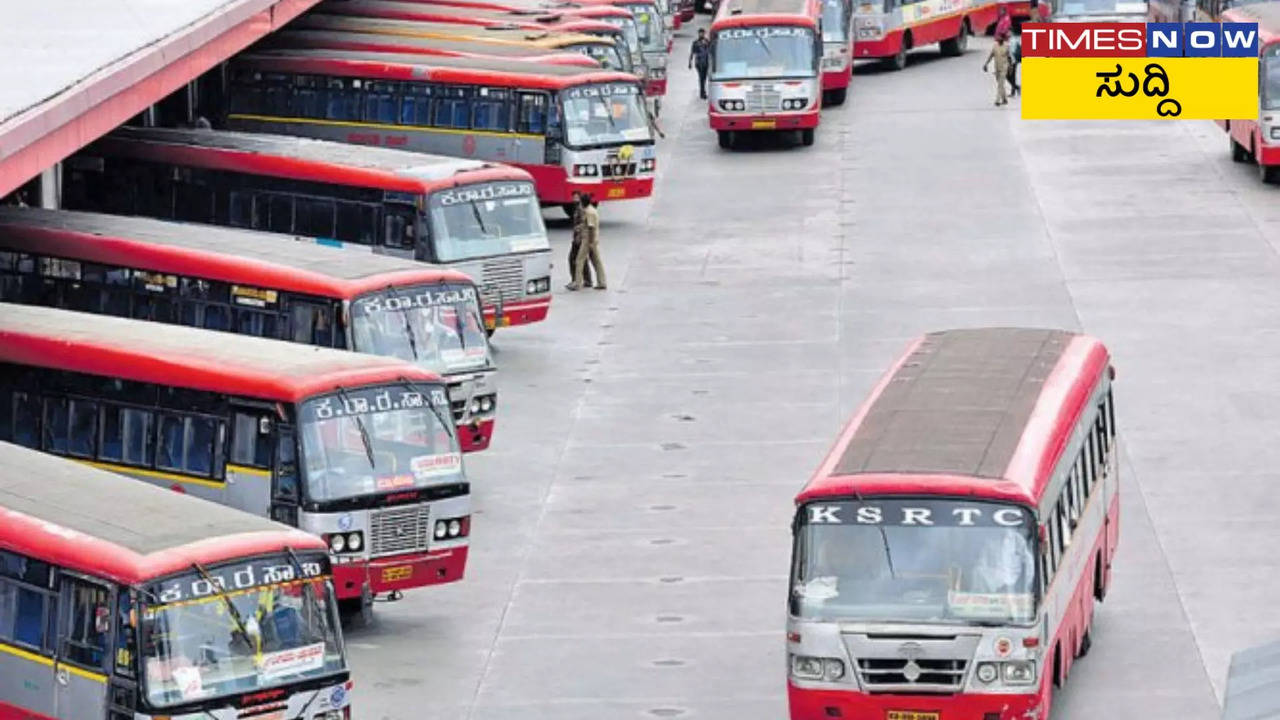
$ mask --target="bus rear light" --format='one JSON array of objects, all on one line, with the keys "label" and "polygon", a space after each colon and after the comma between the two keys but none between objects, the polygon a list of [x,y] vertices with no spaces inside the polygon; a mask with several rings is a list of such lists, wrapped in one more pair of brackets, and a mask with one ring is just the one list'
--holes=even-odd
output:
[{"label": "bus rear light", "polygon": [[801,634],[797,632],[788,632],[787,637],[788,641],[797,643],[801,642]]}]

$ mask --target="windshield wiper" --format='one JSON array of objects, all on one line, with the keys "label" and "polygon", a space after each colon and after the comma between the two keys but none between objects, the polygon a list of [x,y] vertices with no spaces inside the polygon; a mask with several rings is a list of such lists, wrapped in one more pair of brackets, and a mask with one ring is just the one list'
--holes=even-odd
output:
[{"label": "windshield wiper", "polygon": [[[416,336],[408,317],[408,308],[405,308],[402,315],[410,349],[414,360],[416,361],[420,358],[417,349]],[[392,284],[388,284],[387,289],[388,293],[398,300],[403,299],[397,288]]]},{"label": "windshield wiper", "polygon": [[470,200],[469,204],[472,210],[473,215],[485,236],[492,236],[493,234],[489,231],[480,211],[476,200]]},{"label": "windshield wiper", "polygon": [[423,392],[417,389],[407,378],[401,377],[400,380],[404,385],[408,389],[412,392],[418,392],[424,396],[428,407],[439,422],[447,428],[448,434],[456,440],[457,438],[457,432],[451,417],[448,423],[437,408],[429,392]]},{"label": "windshield wiper", "polygon": [[768,45],[765,41],[764,38],[757,34],[753,34],[751,35],[765,51],[770,60],[774,57]]},{"label": "windshield wiper", "polygon": [[223,602],[229,613],[252,650],[253,640],[241,615],[219,584],[215,582],[199,562],[192,562],[192,565]]},{"label": "windshield wiper", "polygon": [[[355,420],[367,458],[370,464],[371,469],[376,470],[376,463],[370,437],[368,432],[361,418],[359,413],[353,413],[349,416]],[[343,402],[345,407],[351,407],[352,405],[345,389],[341,386],[337,386],[336,391]]]},{"label": "windshield wiper", "polygon": [[591,97],[596,98],[605,109],[605,116],[611,128],[615,133],[619,132],[615,121],[612,114],[612,109],[607,100],[601,95],[595,95]]},{"label": "windshield wiper", "polygon": [[[891,577],[896,580],[896,573],[891,554],[890,546],[886,533],[882,524],[876,522],[876,527],[881,538],[887,564]],[[853,493],[855,499],[860,503],[866,503],[863,498],[856,490]]]}]

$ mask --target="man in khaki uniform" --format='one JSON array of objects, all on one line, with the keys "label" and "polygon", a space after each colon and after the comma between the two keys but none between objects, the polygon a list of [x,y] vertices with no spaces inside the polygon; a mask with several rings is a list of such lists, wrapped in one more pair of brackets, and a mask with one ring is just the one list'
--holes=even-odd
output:
[{"label": "man in khaki uniform", "polygon": [[994,59],[995,66],[994,76],[996,84],[996,96],[995,105],[999,106],[1007,104],[1006,86],[1011,60],[1009,48],[1004,37],[997,35],[991,51],[982,69],[985,73]]},{"label": "man in khaki uniform", "polygon": [[[584,228],[582,207],[580,194],[576,190],[573,194],[572,213],[572,240],[569,255],[568,270],[572,284],[577,265],[577,259],[583,248]],[[589,267],[585,269],[583,280],[588,288],[593,285],[593,278]]]},{"label": "man in khaki uniform", "polygon": [[589,259],[594,270],[597,290],[606,290],[606,277],[599,249],[599,217],[598,212],[590,196],[585,194],[580,197],[582,231],[583,243],[577,255],[572,282],[567,289],[576,291],[582,287],[586,264]]}]

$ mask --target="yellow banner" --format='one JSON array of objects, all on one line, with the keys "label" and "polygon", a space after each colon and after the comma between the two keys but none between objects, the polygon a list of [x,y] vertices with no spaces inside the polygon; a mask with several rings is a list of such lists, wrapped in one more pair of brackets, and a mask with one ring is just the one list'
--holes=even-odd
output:
[{"label": "yellow banner", "polygon": [[1259,107],[1257,58],[1060,58],[1024,57],[1022,61],[1022,87],[1021,118],[1041,120],[1094,119],[1104,120],[1199,119],[1258,119]]}]

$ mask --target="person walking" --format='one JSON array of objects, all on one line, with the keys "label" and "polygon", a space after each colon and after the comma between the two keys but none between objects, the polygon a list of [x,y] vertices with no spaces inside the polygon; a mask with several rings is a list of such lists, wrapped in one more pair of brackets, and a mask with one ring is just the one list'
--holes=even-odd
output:
[{"label": "person walking", "polygon": [[1008,68],[1007,80],[1011,88],[1010,92],[1012,97],[1020,95],[1020,86],[1017,79],[1018,67],[1021,61],[1021,47],[1020,38],[1016,36],[1011,36],[1009,41],[1010,49],[1010,60]]},{"label": "person walking", "polygon": [[994,60],[995,65],[994,72],[996,87],[996,95],[995,106],[1001,106],[1007,104],[1006,88],[1005,84],[1008,80],[1010,61],[1009,49],[1003,37],[997,36],[994,44],[987,59],[984,63],[983,69],[985,73]]},{"label": "person walking", "polygon": [[707,38],[705,29],[699,29],[697,35],[691,46],[691,53],[689,59],[689,67],[696,67],[699,79],[700,99],[707,99],[706,82],[709,69],[709,62],[710,44]]},{"label": "person walking", "polygon": [[567,288],[573,292],[583,287],[584,271],[589,260],[595,272],[596,279],[595,288],[602,291],[607,288],[605,272],[599,250],[599,219],[598,210],[589,195],[580,195],[580,205],[583,218],[583,242],[576,259],[573,281]]},{"label": "person walking", "polygon": [[[584,215],[582,211],[581,196],[579,192],[573,191],[572,240],[569,253],[568,270],[572,281],[578,265],[577,260],[578,256],[582,251],[583,239]],[[590,268],[585,268],[584,285],[589,288],[594,284]]]}]

